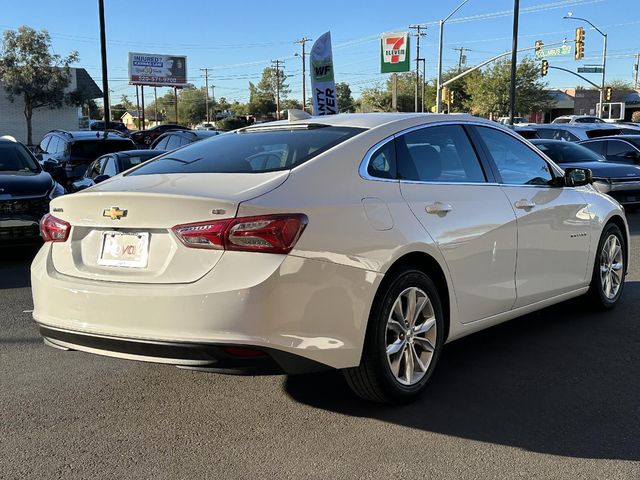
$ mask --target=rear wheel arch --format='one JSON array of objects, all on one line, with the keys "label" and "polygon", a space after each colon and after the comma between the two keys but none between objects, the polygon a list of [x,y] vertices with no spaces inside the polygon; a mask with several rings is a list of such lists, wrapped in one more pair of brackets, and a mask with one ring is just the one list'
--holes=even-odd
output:
[{"label": "rear wheel arch", "polygon": [[390,283],[395,277],[400,272],[407,269],[415,269],[420,271],[427,275],[433,282],[436,286],[442,307],[445,327],[444,332],[444,342],[447,340],[450,328],[451,299],[450,299],[448,282],[443,269],[437,260],[426,252],[415,251],[403,255],[394,261],[385,273],[382,281],[378,287],[372,306],[374,308]]}]

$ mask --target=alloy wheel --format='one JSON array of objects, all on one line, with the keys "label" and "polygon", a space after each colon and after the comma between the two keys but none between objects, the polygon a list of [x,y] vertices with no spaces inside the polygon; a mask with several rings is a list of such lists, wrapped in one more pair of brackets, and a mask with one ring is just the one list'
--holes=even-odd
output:
[{"label": "alloy wheel", "polygon": [[601,287],[604,295],[607,299],[612,300],[617,296],[624,278],[624,263],[622,247],[620,240],[616,235],[611,234],[603,244],[600,256],[600,267]]},{"label": "alloy wheel", "polygon": [[433,357],[436,346],[437,336],[437,326],[433,306],[427,294],[419,288],[411,287],[401,292],[395,301],[387,320],[386,331],[386,353],[389,366],[394,377],[402,385],[410,386],[419,382],[426,374]]}]

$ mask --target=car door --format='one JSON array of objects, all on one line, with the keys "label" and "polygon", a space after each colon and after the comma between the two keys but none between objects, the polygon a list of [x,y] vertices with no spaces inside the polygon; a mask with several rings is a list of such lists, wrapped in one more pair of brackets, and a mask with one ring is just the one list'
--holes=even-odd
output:
[{"label": "car door", "polygon": [[475,126],[475,131],[484,152],[490,161],[503,190],[516,214],[518,235],[516,279],[517,300],[514,307],[520,307],[577,289],[588,283],[587,267],[590,244],[590,217],[586,201],[578,189],[564,186],[560,173],[551,166],[543,156],[513,134],[487,126]]},{"label": "car door", "polygon": [[441,251],[452,279],[461,322],[466,323],[511,310],[516,298],[514,277],[516,260],[517,232],[514,212],[499,186],[487,174],[462,124],[425,126],[396,137],[396,152],[401,193],[416,217],[425,229],[425,240],[431,237]]}]

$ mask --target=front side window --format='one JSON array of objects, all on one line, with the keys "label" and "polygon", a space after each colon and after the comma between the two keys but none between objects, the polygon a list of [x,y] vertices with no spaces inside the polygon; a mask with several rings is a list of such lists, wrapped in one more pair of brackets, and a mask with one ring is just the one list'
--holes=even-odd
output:
[{"label": "front side window", "polygon": [[439,126],[427,127],[404,134],[396,139],[396,151],[399,177],[404,180],[442,182],[461,182],[482,183],[486,181],[480,162],[462,126],[458,125]]},{"label": "front side window", "polygon": [[40,151],[44,153],[48,153],[48,145],[52,137],[50,136],[45,136],[39,145]]},{"label": "front side window", "polygon": [[32,174],[40,172],[40,168],[37,162],[26,149],[26,148],[19,144],[11,142],[0,142],[0,172],[11,172],[19,175],[22,174]]},{"label": "front side window", "polygon": [[181,141],[179,135],[169,135],[167,138],[166,149],[168,150],[172,150],[180,147],[181,145]]},{"label": "front side window", "polygon": [[170,173],[260,173],[291,169],[363,131],[362,128],[335,126],[311,125],[307,128],[256,128],[228,134],[214,136],[208,139],[192,143],[178,150],[151,160],[129,174],[136,175]]},{"label": "front side window", "polygon": [[583,146],[589,149],[595,153],[604,157],[605,145],[605,141],[589,141],[591,142],[582,143]]},{"label": "front side window", "polygon": [[513,185],[551,185],[554,177],[549,165],[543,158],[521,141],[504,132],[489,127],[476,127],[479,134],[496,166],[503,183]]},{"label": "front side window", "polygon": [[637,156],[636,149],[632,146],[625,142],[615,140],[607,141],[607,145],[606,160],[614,162],[633,163],[633,161]]}]

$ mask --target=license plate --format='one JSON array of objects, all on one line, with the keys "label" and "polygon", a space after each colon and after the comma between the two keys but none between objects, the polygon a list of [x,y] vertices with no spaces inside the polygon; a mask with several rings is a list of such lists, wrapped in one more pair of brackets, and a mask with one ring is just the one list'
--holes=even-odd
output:
[{"label": "license plate", "polygon": [[148,261],[149,232],[128,232],[110,231],[102,233],[102,239],[99,257],[97,263],[104,266],[115,266],[135,268],[146,268]]}]

